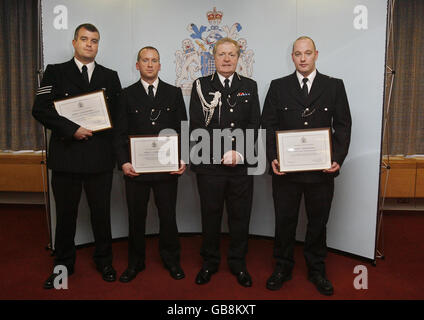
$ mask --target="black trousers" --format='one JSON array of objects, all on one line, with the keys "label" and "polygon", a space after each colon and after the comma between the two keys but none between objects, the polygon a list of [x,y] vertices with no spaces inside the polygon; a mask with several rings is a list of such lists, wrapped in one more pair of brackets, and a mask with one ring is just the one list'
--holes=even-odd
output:
[{"label": "black trousers", "polygon": [[113,175],[112,171],[97,173],[69,173],[53,171],[51,183],[56,205],[55,257],[54,265],[65,265],[69,270],[73,270],[76,258],[76,252],[74,238],[75,238],[78,209],[81,196],[82,188],[84,189],[90,210],[91,223],[95,241],[95,249],[93,257],[97,267],[101,268],[112,263],[111,227],[110,216],[110,199]]},{"label": "black trousers", "polygon": [[327,253],[326,240],[326,227],[328,220],[334,192],[334,178],[325,183],[300,183],[287,181],[286,177],[273,176],[272,180],[274,205],[275,209],[275,232],[274,257],[276,260],[276,270],[291,272],[294,265],[294,256],[295,239],[299,210],[302,194],[304,195],[306,213],[308,219],[306,236],[304,246],[304,254],[309,274],[319,273],[325,276],[325,258]]},{"label": "black trousers", "polygon": [[227,209],[230,240],[229,249],[227,258],[230,269],[234,273],[246,270],[246,264],[245,259],[248,249],[248,239],[250,218],[252,205],[253,189],[253,176],[225,176],[197,174],[197,181],[201,204],[202,226],[202,230],[203,240],[201,250],[201,255],[203,258],[203,268],[216,271],[220,263],[220,243],[221,223],[224,206],[224,202]]},{"label": "black trousers", "polygon": [[149,197],[151,188],[153,191],[154,199],[158,212],[160,223],[159,246],[159,252],[165,267],[169,268],[174,265],[179,264],[180,258],[180,245],[176,220],[176,206],[178,179],[155,181],[140,181],[125,177],[127,206],[128,204],[129,230],[128,259],[128,266],[132,268],[137,268],[143,266],[145,262],[145,229]]}]

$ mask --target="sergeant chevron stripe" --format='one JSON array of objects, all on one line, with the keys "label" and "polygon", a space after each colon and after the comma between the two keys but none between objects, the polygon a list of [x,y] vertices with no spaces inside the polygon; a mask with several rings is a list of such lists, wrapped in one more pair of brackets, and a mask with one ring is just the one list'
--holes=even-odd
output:
[{"label": "sergeant chevron stripe", "polygon": [[38,88],[36,94],[37,95],[46,94],[51,93],[52,89],[52,88],[51,84],[50,86],[46,86]]}]

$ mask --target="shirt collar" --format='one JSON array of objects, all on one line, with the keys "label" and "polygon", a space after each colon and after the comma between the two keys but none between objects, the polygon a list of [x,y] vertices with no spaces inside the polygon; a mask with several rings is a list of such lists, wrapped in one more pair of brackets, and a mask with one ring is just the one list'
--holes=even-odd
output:
[{"label": "shirt collar", "polygon": [[[225,85],[224,80],[226,79],[228,79],[217,72],[219,79],[222,84],[223,87],[225,87]],[[231,87],[231,84],[234,76],[234,72],[229,78],[228,76],[229,82],[229,87]]]},{"label": "shirt collar", "polygon": [[[317,73],[317,71],[316,69],[307,76],[308,80],[307,85],[308,83],[309,87],[313,85],[312,84]],[[303,86],[303,78],[306,78],[296,70],[296,75],[298,79],[298,81],[301,87]]]},{"label": "shirt collar", "polygon": [[[85,65],[87,66],[87,71],[90,75],[92,73],[95,67],[95,62],[93,61]],[[81,62],[75,57],[74,56],[74,60],[77,66],[80,71],[81,72],[82,72],[82,68],[84,64]]]},{"label": "shirt collar", "polygon": [[[146,91],[147,92],[148,92],[148,88],[150,85],[149,83],[140,78],[142,84]],[[156,90],[158,86],[159,80],[159,78],[156,78],[156,79],[152,84],[154,88],[154,90]]]}]

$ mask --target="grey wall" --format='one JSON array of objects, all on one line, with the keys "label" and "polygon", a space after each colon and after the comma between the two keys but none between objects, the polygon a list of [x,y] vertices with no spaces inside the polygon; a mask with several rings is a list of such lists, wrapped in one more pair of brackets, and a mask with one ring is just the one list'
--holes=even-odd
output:
[{"label": "grey wall", "polygon": [[[198,1],[194,0],[174,1],[169,0],[153,1],[48,0],[42,1],[44,58],[45,64],[64,62],[74,55],[71,43],[76,26],[89,21],[100,29],[101,39],[97,62],[118,71],[123,88],[140,79],[135,66],[137,50],[146,45],[152,45],[160,49],[162,68],[160,75],[162,80],[172,83],[176,80],[176,51],[181,49],[181,42],[190,36],[187,26],[191,24],[210,26],[205,14],[214,7],[224,13],[220,26],[231,26],[237,21],[242,27],[237,37],[247,39],[247,49],[254,51],[253,78],[258,82],[259,98],[262,106],[271,80],[293,72],[294,68],[290,56],[292,43],[299,35],[309,35],[315,40],[319,54],[317,68],[322,73],[344,79],[353,119],[352,140],[349,154],[336,181],[336,190],[328,228],[328,246],[337,249],[368,258],[374,259],[378,190],[384,71],[386,16],[387,5],[386,0],[320,0],[268,0]],[[266,174],[255,178],[255,191],[250,230],[250,234],[274,236],[274,216],[271,192],[270,177]],[[194,175],[188,170],[180,180],[177,215],[180,232],[201,232],[199,202]],[[112,199],[112,221],[114,238],[126,236],[128,226],[122,176],[119,172],[115,172]],[[83,196],[80,207],[76,243],[80,244],[93,241],[87,204]],[[147,227],[147,233],[158,233],[158,224],[155,207],[150,203]],[[304,238],[306,219],[302,208],[297,237],[300,241]],[[52,221],[54,226],[54,199],[51,195]],[[228,230],[224,221],[223,230]]]}]

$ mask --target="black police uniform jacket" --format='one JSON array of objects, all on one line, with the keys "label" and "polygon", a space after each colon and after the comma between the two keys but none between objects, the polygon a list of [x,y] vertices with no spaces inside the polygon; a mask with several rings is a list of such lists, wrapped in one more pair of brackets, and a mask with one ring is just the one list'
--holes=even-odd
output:
[{"label": "black police uniform jacket", "polygon": [[[209,76],[199,78],[202,93],[207,103],[211,103],[213,99],[213,94],[217,91],[221,92],[221,99],[222,103],[221,110],[217,106],[209,124],[206,127],[205,117],[198,93],[196,81],[193,84],[191,95],[189,112],[190,116],[190,133],[199,128],[206,129],[209,133],[209,150],[191,150],[192,155],[195,153],[202,157],[204,152],[208,152],[209,163],[194,163],[192,158],[190,167],[192,171],[201,174],[224,175],[246,175],[248,166],[254,166],[255,164],[249,163],[247,148],[252,151],[257,137],[257,133],[260,125],[260,109],[256,82],[253,80],[234,73],[230,89],[225,90],[219,78],[217,73]],[[220,163],[223,156],[228,150],[234,150],[240,153],[244,157],[244,162],[234,167],[226,166]],[[214,141],[213,130],[216,129],[222,130],[227,129],[227,134],[222,137],[215,136],[221,140],[221,150],[217,152],[215,157],[213,150]],[[254,134],[253,138],[249,139],[247,133],[247,129],[251,129]],[[197,139],[194,144],[201,146],[201,139]],[[237,128],[242,135],[233,133]],[[227,145],[232,147],[225,149],[225,140],[227,140]]]},{"label": "black police uniform jacket", "polygon": [[[343,81],[317,72],[307,99],[302,98],[300,92],[301,88],[296,73],[272,81],[266,97],[262,114],[262,127],[267,130],[267,157],[270,162],[277,158],[277,149],[275,132],[279,130],[322,128],[331,128],[332,152],[332,161],[336,162],[341,166],[346,158],[349,148],[351,132],[351,115]],[[303,182],[323,182],[336,176],[339,172],[332,174],[319,171],[291,173],[282,176],[292,181]]]},{"label": "black police uniform jacket", "polygon": [[121,90],[121,85],[117,72],[104,67],[96,63],[89,86],[85,84],[81,74],[73,59],[61,64],[47,65],[40,87],[37,92],[32,112],[33,116],[47,128],[51,130],[51,135],[48,152],[47,166],[54,171],[77,173],[92,173],[109,171],[115,167],[115,160],[112,141],[113,137],[112,129],[96,132],[87,140],[77,140],[72,136],[80,126],[57,113],[53,103],[55,101],[99,90],[104,90],[106,99],[113,126],[117,104],[117,100]]},{"label": "black police uniform jacket", "polygon": [[[181,132],[181,121],[187,121],[187,115],[181,89],[171,85],[159,79],[158,87],[153,102],[148,96],[140,80],[123,90],[120,98],[116,126],[115,146],[119,169],[124,163],[131,162],[129,150],[129,136],[134,135],[158,135],[162,129],[174,129],[179,135]],[[142,181],[167,180],[179,177],[179,175],[172,175],[168,173],[150,173],[148,174],[143,174],[131,179]]]}]

